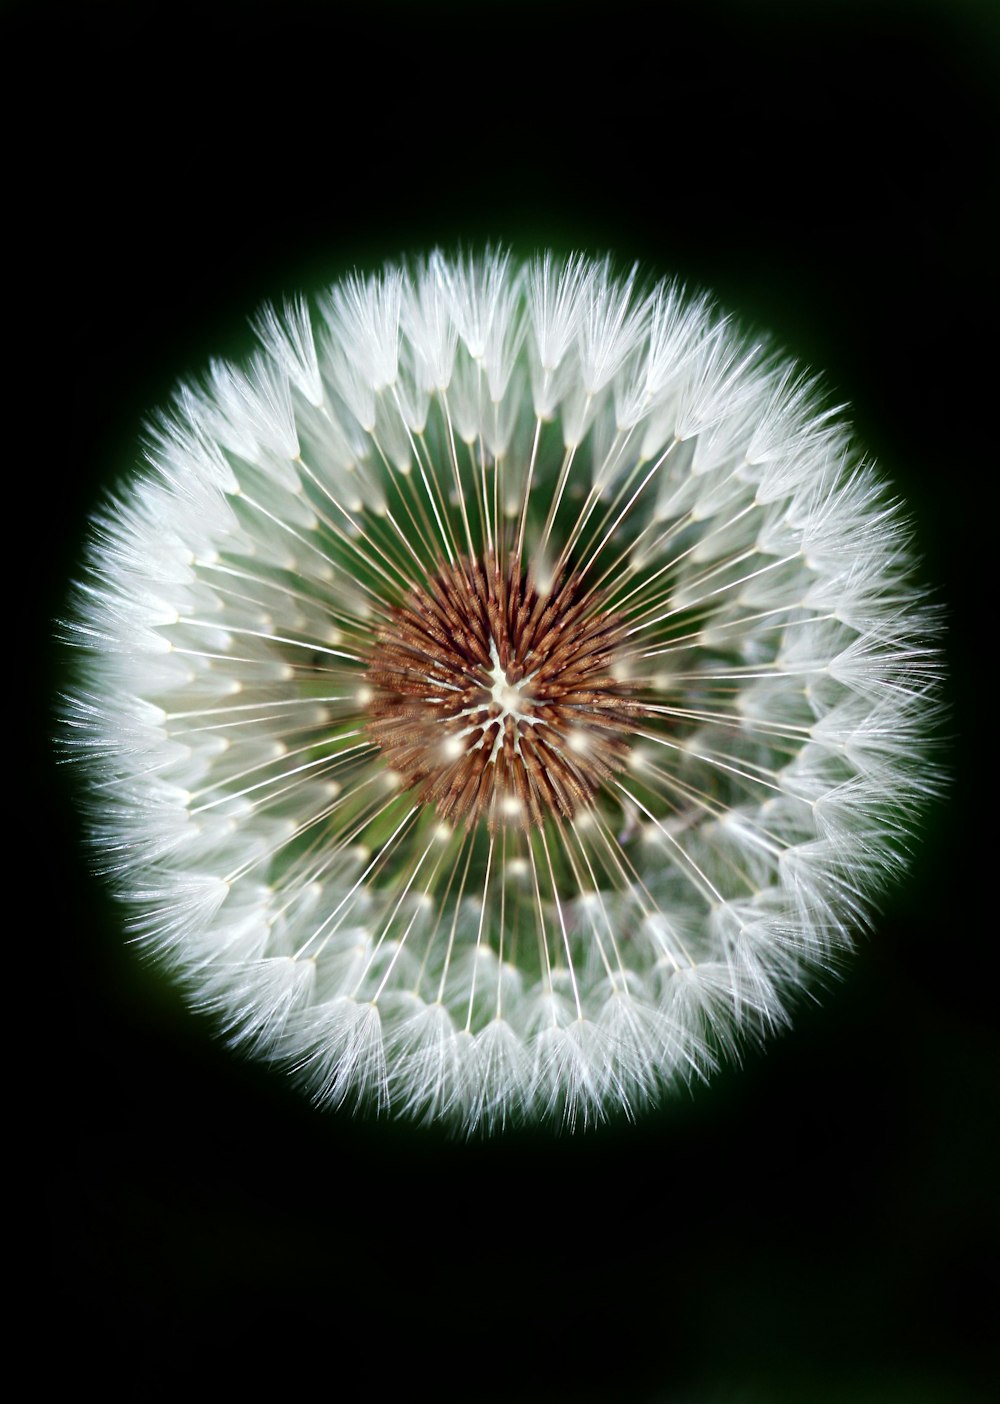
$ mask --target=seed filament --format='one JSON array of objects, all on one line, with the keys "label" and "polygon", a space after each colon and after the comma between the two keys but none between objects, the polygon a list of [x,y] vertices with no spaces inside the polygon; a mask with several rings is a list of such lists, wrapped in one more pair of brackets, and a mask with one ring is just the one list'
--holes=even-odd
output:
[{"label": "seed filament", "polygon": [[585,594],[573,576],[543,589],[530,567],[526,573],[514,553],[503,568],[491,552],[480,559],[441,564],[426,585],[411,590],[378,636],[365,679],[372,692],[368,733],[383,751],[388,766],[446,819],[486,820],[492,833],[500,823],[535,827],[551,816],[567,819],[592,803],[601,784],[627,763],[629,737],[645,709],[622,677],[627,629],[598,593]]}]

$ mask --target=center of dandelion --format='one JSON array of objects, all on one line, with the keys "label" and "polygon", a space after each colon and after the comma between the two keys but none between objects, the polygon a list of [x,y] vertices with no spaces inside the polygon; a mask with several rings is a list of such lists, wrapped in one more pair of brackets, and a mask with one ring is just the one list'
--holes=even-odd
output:
[{"label": "center of dandelion", "polygon": [[606,596],[573,577],[544,586],[512,556],[505,567],[490,552],[483,558],[441,563],[426,583],[412,588],[379,631],[365,679],[370,690],[368,733],[407,788],[415,788],[421,801],[434,804],[442,818],[530,826],[551,815],[569,818],[592,802],[602,783],[623,766],[630,751],[627,740],[642,709],[626,679],[624,621],[607,607]]}]

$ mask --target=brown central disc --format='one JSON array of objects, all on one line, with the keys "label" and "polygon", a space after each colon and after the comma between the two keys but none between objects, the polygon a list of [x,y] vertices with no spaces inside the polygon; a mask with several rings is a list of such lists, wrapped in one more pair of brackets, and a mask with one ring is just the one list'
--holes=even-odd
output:
[{"label": "brown central disc", "polygon": [[365,677],[372,690],[368,733],[407,788],[417,787],[420,800],[435,804],[442,818],[530,826],[549,816],[570,817],[591,802],[601,783],[622,768],[630,750],[626,739],[643,709],[622,677],[626,628],[622,618],[604,608],[599,592],[586,593],[576,578],[558,582],[546,593],[513,555],[505,570],[490,552],[484,560],[461,559],[454,565],[442,564],[426,584],[412,589],[378,635]]}]

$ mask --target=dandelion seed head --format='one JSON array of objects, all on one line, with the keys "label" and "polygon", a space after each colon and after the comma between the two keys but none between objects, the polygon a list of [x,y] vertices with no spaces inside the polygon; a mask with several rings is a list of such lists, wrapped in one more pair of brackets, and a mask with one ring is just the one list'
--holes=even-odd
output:
[{"label": "dandelion seed head", "polygon": [[707,299],[579,255],[518,263],[506,250],[353,274],[317,299],[261,310],[254,323],[261,346],[245,368],[218,362],[151,424],[145,468],[97,515],[67,634],[82,651],[79,682],[65,707],[65,743],[86,768],[93,845],[138,937],[244,1050],[289,1070],[322,1106],[359,1106],[472,1131],[546,1119],[571,1127],[642,1107],[786,1024],[797,996],[838,961],[884,886],[897,878],[915,813],[938,786],[926,743],[936,708],[935,616],[912,581],[906,522],[811,376],[746,339]]}]

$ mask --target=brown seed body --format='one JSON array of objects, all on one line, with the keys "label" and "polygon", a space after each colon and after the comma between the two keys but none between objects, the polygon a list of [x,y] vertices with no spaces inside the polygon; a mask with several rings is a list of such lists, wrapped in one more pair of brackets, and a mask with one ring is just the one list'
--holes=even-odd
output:
[{"label": "brown seed body", "polygon": [[601,782],[623,767],[630,751],[627,739],[643,709],[624,676],[625,622],[604,607],[601,593],[584,591],[575,579],[557,580],[546,593],[513,554],[504,569],[490,552],[485,558],[441,565],[425,586],[413,589],[378,636],[365,678],[373,691],[368,732],[384,753],[387,764],[423,802],[434,803],[443,819],[487,820],[492,831],[498,824],[539,825],[548,816],[570,817],[591,802]]}]

